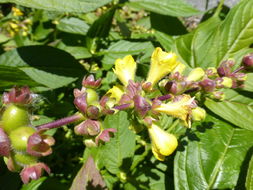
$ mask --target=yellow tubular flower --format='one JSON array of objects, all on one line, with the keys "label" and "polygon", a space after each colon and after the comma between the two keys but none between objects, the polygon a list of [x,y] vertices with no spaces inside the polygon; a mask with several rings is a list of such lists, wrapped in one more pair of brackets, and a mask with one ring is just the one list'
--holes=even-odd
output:
[{"label": "yellow tubular flower", "polygon": [[14,7],[12,7],[12,11],[14,16],[23,16],[23,12],[19,9]]},{"label": "yellow tubular flower", "polygon": [[165,156],[169,156],[170,155],[174,152],[178,145],[178,142],[176,137],[172,134],[168,133],[162,129],[158,126],[154,124],[150,125],[152,126],[148,126],[148,131],[151,139],[152,151],[154,155],[158,160],[163,161],[165,158]]},{"label": "yellow tubular flower", "polygon": [[117,104],[119,102],[121,98],[124,93],[124,87],[120,85],[116,85],[114,86],[110,89],[108,90],[106,94],[108,94],[110,98],[114,98],[116,101]]},{"label": "yellow tubular flower", "polygon": [[178,61],[177,63],[177,57],[175,53],[169,52],[169,53],[162,51],[162,49],[158,47],[154,51],[151,58],[151,64],[147,79],[146,81],[152,83],[152,87],[153,86],[161,79],[172,71],[179,63]]},{"label": "yellow tubular flower", "polygon": [[175,68],[171,73],[174,73],[179,72],[181,75],[183,73],[186,67],[185,64],[182,63],[178,61],[178,64]]},{"label": "yellow tubular flower", "polygon": [[114,72],[125,87],[126,85],[127,87],[129,80],[134,80],[136,70],[137,66],[137,65],[132,56],[131,55],[127,55],[122,59],[117,59],[115,62],[115,69],[113,69]]},{"label": "yellow tubular flower", "polygon": [[191,112],[191,104],[193,103],[194,99],[195,98],[192,98],[188,95],[183,95],[183,96],[179,101],[166,103],[167,104],[162,104],[157,107],[154,108],[154,111],[162,113],[165,113],[171,116],[178,118],[182,120],[186,126],[190,127],[190,124],[189,115]]},{"label": "yellow tubular flower", "polygon": [[187,81],[196,81],[194,82],[201,80],[205,74],[205,72],[202,68],[198,67],[194,69],[189,73],[189,74],[187,78]]}]

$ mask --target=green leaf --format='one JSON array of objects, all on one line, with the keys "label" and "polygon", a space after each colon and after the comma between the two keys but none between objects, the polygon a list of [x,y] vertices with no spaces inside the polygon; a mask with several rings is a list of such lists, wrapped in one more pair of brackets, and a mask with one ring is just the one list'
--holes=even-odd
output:
[{"label": "green leaf", "polygon": [[92,57],[92,55],[88,50],[87,48],[79,46],[68,46],[63,43],[59,43],[57,46],[57,48],[61,49],[67,52],[72,55],[75,59],[83,59]]},{"label": "green leaf", "polygon": [[[153,46],[151,42],[131,42],[123,40],[121,40],[111,45],[106,51],[102,53],[105,54],[105,55],[102,60],[102,61],[104,68],[105,69],[109,70],[113,65],[116,59],[121,58],[122,58],[127,55],[136,55],[142,53],[144,53],[148,51],[153,50]],[[150,54],[149,55],[150,57]]]},{"label": "green leaf", "polygon": [[130,1],[129,5],[138,8],[143,9],[160,14],[164,15],[175,16],[190,16],[200,14],[200,11],[197,10],[190,5],[186,4],[184,1],[180,0],[175,1],[173,0],[158,0],[160,1],[154,0],[130,0]]},{"label": "green leaf", "polygon": [[84,75],[85,71],[79,63],[68,53],[53,47],[45,46],[25,46],[6,52],[0,56],[0,65],[11,67],[21,70],[28,76],[30,77],[31,81],[36,81],[36,83],[40,84],[53,89],[68,85],[74,81],[79,77]]},{"label": "green leaf", "polygon": [[66,0],[45,0],[41,1],[35,0],[0,0],[0,3],[13,3],[24,6],[33,8],[49,10],[49,11],[53,11],[72,12],[76,12],[83,13],[92,11],[112,1],[113,0],[101,0],[97,1],[91,0],[70,0],[72,1]]},{"label": "green leaf", "polygon": [[125,112],[120,112],[114,115],[108,116],[107,116],[104,121],[104,127],[107,128],[113,128],[117,129],[117,132],[115,133],[113,138],[111,138],[109,142],[105,143],[106,144],[100,148],[102,152],[99,158],[103,160],[102,161],[107,170],[113,174],[117,174],[121,171],[127,170],[129,169],[131,165],[131,161],[134,155],[135,149],[135,135],[129,128],[130,123],[127,119],[127,113]]},{"label": "green leaf", "polygon": [[87,32],[89,28],[89,25],[84,21],[78,18],[72,17],[68,18],[64,18],[59,21],[59,24],[56,25],[59,30],[66,32],[75,34],[86,35]]},{"label": "green leaf", "polygon": [[253,92],[253,73],[248,73],[247,76],[247,78],[245,82],[245,87],[242,89]]},{"label": "green leaf", "polygon": [[47,178],[45,177],[41,177],[43,178],[40,178],[36,180],[31,181],[30,183],[22,186],[21,190],[35,190],[39,189],[39,188],[42,184]]},{"label": "green leaf", "polygon": [[253,103],[252,99],[244,96],[232,90],[227,90],[225,94],[226,95],[226,99],[224,101],[218,102],[208,99],[205,101],[205,105],[213,112],[228,121],[239,127],[251,130],[253,130],[253,118],[252,120],[253,112]]},{"label": "green leaf", "polygon": [[249,164],[248,170],[247,172],[246,183],[245,185],[247,190],[253,190],[253,156],[252,156],[250,161]]},{"label": "green leaf", "polygon": [[189,189],[199,190],[208,189],[232,189],[236,186],[242,164],[246,154],[249,149],[253,144],[252,137],[253,139],[253,132],[245,129],[235,128],[228,124],[208,115],[206,122],[205,122],[198,126],[196,132],[188,135],[188,138],[184,138],[185,143],[182,143],[182,147],[177,153],[174,162],[174,176],[175,188],[176,190]]},{"label": "green leaf", "polygon": [[107,37],[111,28],[112,22],[113,17],[116,9],[114,8],[111,9],[106,12],[106,13],[101,16],[93,23],[88,31],[87,36],[91,38],[100,37]]},{"label": "green leaf", "polygon": [[82,167],[79,171],[77,175],[76,175],[70,188],[70,190],[92,189],[105,189],[105,183],[95,164],[94,159],[90,156]]}]

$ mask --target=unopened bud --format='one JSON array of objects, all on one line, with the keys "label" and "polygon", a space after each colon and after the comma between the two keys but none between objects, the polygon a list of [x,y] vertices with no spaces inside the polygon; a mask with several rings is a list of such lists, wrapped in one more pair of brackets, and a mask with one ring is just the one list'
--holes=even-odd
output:
[{"label": "unopened bud", "polygon": [[247,74],[243,73],[236,73],[232,75],[235,77],[237,81],[241,81],[242,82],[246,81],[247,77]]},{"label": "unopened bud", "polygon": [[97,119],[98,118],[100,114],[100,110],[97,106],[91,105],[87,108],[86,114],[87,113],[88,118],[93,119]]},{"label": "unopened bud", "polygon": [[97,145],[93,139],[85,139],[84,142],[85,146],[90,148],[93,147],[97,147]]},{"label": "unopened bud", "polygon": [[204,70],[202,68],[198,67],[198,68],[193,69],[189,74],[187,78],[187,81],[193,81],[195,82],[201,80],[205,74]]},{"label": "unopened bud", "polygon": [[197,107],[195,108],[193,108],[192,111],[192,119],[195,121],[200,121],[204,120],[206,116],[206,112],[203,108]]},{"label": "unopened bud", "polygon": [[223,77],[224,76],[230,76],[232,72],[232,68],[235,64],[234,60],[230,59],[230,60],[223,61],[219,67],[218,67],[217,71],[219,75],[219,76]]},{"label": "unopened bud", "polygon": [[227,77],[221,77],[223,78],[218,78],[216,82],[218,88],[231,88],[233,84],[233,80],[231,78]]},{"label": "unopened bud", "polygon": [[225,99],[225,94],[223,92],[219,91],[215,91],[211,93],[213,94],[210,95],[211,98],[216,99],[222,101]]},{"label": "unopened bud", "polygon": [[253,66],[253,53],[249,54],[245,56],[244,56],[242,61],[244,66],[247,68],[252,68]]},{"label": "unopened bud", "polygon": [[214,81],[210,79],[204,79],[203,81],[199,82],[199,84],[202,88],[203,90],[207,92],[211,92],[215,89],[216,85],[215,81]]},{"label": "unopened bud", "polygon": [[135,111],[140,115],[138,116],[144,117],[148,112],[151,108],[151,106],[144,97],[140,96],[135,96],[134,99],[134,103]]},{"label": "unopened bud", "polygon": [[83,86],[87,88],[91,88],[95,89],[99,87],[101,84],[102,79],[95,80],[94,76],[93,75],[89,75],[89,76],[83,79],[82,84]]},{"label": "unopened bud", "polygon": [[206,72],[205,72],[208,78],[214,78],[218,76],[217,69],[214,67],[210,67],[208,68],[207,68]]},{"label": "unopened bud", "polygon": [[91,136],[95,136],[99,134],[100,132],[100,127],[101,129],[100,125],[101,125],[99,121],[89,119],[85,121],[84,121],[78,125],[74,128],[75,133],[79,135]]}]

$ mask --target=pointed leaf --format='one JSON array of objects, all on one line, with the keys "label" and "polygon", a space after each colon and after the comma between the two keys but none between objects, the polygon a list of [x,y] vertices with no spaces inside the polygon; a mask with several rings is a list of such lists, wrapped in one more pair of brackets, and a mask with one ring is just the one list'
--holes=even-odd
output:
[{"label": "pointed leaf", "polygon": [[191,189],[193,190],[214,189],[232,189],[236,186],[242,163],[247,152],[252,145],[253,132],[245,129],[234,128],[232,126],[213,117],[209,116],[206,121],[197,127],[198,131],[188,137],[183,139],[187,145],[177,152],[175,159],[174,171],[175,190]]}]

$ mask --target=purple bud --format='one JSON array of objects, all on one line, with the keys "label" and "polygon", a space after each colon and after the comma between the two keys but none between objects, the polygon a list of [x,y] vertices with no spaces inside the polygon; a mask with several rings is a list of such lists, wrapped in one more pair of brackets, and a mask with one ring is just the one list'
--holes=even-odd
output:
[{"label": "purple bud", "polygon": [[4,104],[14,103],[21,104],[30,104],[32,101],[32,95],[30,91],[29,87],[25,86],[20,88],[16,87],[12,88],[10,92],[5,92],[3,95],[2,100]]},{"label": "purple bud", "polygon": [[4,156],[8,157],[10,155],[11,147],[10,141],[7,135],[1,127],[0,125],[0,156]]},{"label": "purple bud", "polygon": [[[101,107],[103,115],[104,114],[113,114],[114,112],[114,110],[111,110],[111,107],[114,105],[114,102],[112,106],[112,103],[111,100],[107,95],[105,95],[100,99],[99,103]],[[110,104],[111,106],[109,106]]]},{"label": "purple bud", "polygon": [[107,128],[109,129],[104,129],[100,134],[100,135],[96,137],[96,144],[100,143],[99,142],[99,141],[106,142],[110,141],[110,138],[113,133],[114,133],[118,131],[114,128]]},{"label": "purple bud", "polygon": [[233,77],[235,77],[237,81],[239,81],[244,82],[247,78],[247,74],[243,73],[233,73]]},{"label": "purple bud", "polygon": [[45,170],[49,175],[50,173],[50,169],[46,164],[42,163],[36,163],[36,164],[24,167],[20,174],[21,178],[23,182],[24,183],[26,184],[31,180],[29,179],[34,180],[39,179],[42,175],[43,170]]},{"label": "purple bud", "polygon": [[87,115],[90,119],[97,119],[99,117],[100,113],[100,109],[97,107],[93,105],[90,105],[87,109],[86,111]]},{"label": "purple bud", "polygon": [[100,132],[100,127],[101,129],[100,125],[101,125],[99,121],[89,119],[85,121],[84,121],[78,125],[74,128],[75,133],[79,135],[95,136],[99,134]]},{"label": "purple bud", "polygon": [[89,75],[89,76],[83,79],[82,84],[84,87],[91,88],[95,89],[99,87],[101,84],[102,79],[95,80],[94,76],[93,75]]},{"label": "purple bud", "polygon": [[151,105],[147,102],[145,98],[141,96],[136,96],[134,97],[134,101],[135,111],[142,117],[144,117],[148,112],[151,108]]},{"label": "purple bud", "polygon": [[226,60],[228,61],[223,61],[219,67],[218,67],[217,71],[219,75],[219,76],[223,77],[224,76],[230,76],[232,72],[232,68],[235,64],[236,63],[232,60]]},{"label": "purple bud", "polygon": [[54,138],[48,135],[41,134],[45,132],[45,130],[40,130],[32,135],[28,138],[27,149],[27,153],[28,153],[33,156],[35,156],[37,157],[50,155],[52,152],[52,150],[51,145],[52,147],[55,143],[55,142]]},{"label": "purple bud", "polygon": [[145,117],[143,120],[144,125],[147,126],[151,126],[154,120],[152,117]]},{"label": "purple bud", "polygon": [[140,94],[142,90],[142,88],[141,83],[135,82],[131,80],[129,80],[129,83],[126,90],[127,94],[130,98],[132,98],[137,95],[141,95]]},{"label": "purple bud", "polygon": [[76,107],[81,113],[85,113],[87,108],[87,100],[86,102],[87,93],[83,93],[83,94],[77,97],[75,97],[74,102],[74,103]]},{"label": "purple bud", "polygon": [[250,54],[249,54],[245,56],[244,56],[242,61],[244,66],[248,68],[252,67],[251,68],[253,67],[253,53],[252,53]]},{"label": "purple bud", "polygon": [[146,82],[142,84],[142,89],[147,92],[150,92],[152,89],[152,83],[150,82]]},{"label": "purple bud", "polygon": [[211,92],[215,89],[216,85],[215,81],[214,81],[210,79],[204,79],[203,81],[199,82],[199,84],[202,88],[203,90],[207,92]]}]

